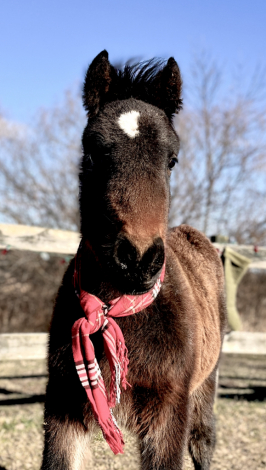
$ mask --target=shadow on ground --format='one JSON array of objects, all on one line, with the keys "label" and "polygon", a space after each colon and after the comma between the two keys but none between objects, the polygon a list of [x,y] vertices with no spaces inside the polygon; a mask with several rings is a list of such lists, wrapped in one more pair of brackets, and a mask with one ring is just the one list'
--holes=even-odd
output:
[{"label": "shadow on ground", "polygon": [[262,402],[266,401],[266,387],[262,386],[254,386],[250,388],[239,387],[233,391],[229,388],[225,386],[220,386],[219,394],[219,398],[226,399],[232,399],[252,401],[258,401]]}]

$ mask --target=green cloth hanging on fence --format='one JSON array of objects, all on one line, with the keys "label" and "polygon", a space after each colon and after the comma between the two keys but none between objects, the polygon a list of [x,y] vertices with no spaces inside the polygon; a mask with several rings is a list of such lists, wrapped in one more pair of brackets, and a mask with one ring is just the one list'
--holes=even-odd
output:
[{"label": "green cloth hanging on fence", "polygon": [[242,325],[241,321],[236,305],[237,288],[242,278],[246,272],[251,261],[249,259],[235,251],[230,247],[226,247],[223,254],[224,261],[225,279],[228,319],[228,323],[232,330],[242,330]]}]

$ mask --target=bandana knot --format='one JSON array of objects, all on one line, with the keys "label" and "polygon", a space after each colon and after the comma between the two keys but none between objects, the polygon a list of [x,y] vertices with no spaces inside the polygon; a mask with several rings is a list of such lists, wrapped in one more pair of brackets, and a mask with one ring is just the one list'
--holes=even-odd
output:
[{"label": "bandana knot", "polygon": [[[82,385],[85,389],[92,408],[94,416],[101,428],[104,436],[114,454],[123,453],[123,437],[112,413],[115,404],[120,402],[120,383],[125,390],[129,384],[126,380],[129,360],[127,350],[122,332],[114,318],[130,315],[139,312],[151,304],[158,294],[164,278],[165,268],[164,263],[160,277],[150,291],[141,295],[124,295],[111,301],[108,307],[97,297],[83,290],[80,283],[80,264],[81,258],[80,247],[76,256],[73,283],[85,316],[77,320],[72,327],[72,351],[77,372]],[[102,333],[105,353],[108,360],[111,372],[111,380],[109,394],[107,392],[95,354],[94,348],[90,336],[100,329]]]}]

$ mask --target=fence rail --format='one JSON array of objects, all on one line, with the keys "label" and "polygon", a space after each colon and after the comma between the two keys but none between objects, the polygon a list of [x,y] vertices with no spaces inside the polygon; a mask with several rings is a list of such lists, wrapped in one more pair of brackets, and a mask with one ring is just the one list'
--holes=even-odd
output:
[{"label": "fence rail", "polygon": [[[18,250],[25,250],[37,252],[43,252],[74,255],[76,253],[80,239],[80,234],[77,232],[37,227],[23,225],[7,224],[0,224],[0,249],[4,249],[8,247]],[[218,243],[213,243],[218,249],[223,250],[226,246],[230,246],[235,251],[243,254],[249,258],[251,262],[248,268],[266,269],[266,247],[259,247],[258,253],[254,253],[254,247],[247,245],[229,245]]]},{"label": "fence rail", "polygon": [[77,232],[29,226],[24,225],[6,224],[0,224],[0,249],[4,249],[6,248],[18,250],[64,254],[76,254],[80,239],[80,234]]},{"label": "fence rail", "polygon": [[[47,354],[48,333],[14,333],[12,334],[0,334],[0,361],[33,360],[45,359]],[[248,332],[232,332],[226,335],[223,346],[223,353],[228,354],[266,355],[266,333]]]}]

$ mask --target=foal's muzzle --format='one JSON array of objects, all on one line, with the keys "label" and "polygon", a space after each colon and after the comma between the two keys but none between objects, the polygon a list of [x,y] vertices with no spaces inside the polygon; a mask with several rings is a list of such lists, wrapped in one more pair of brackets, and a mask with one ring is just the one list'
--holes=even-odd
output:
[{"label": "foal's muzzle", "polygon": [[116,283],[119,290],[129,294],[140,294],[146,292],[152,288],[156,281],[159,275],[163,265],[165,256],[163,240],[159,237],[155,239],[142,256],[141,256],[137,247],[124,235],[119,235],[116,241],[114,249],[114,282]]}]

